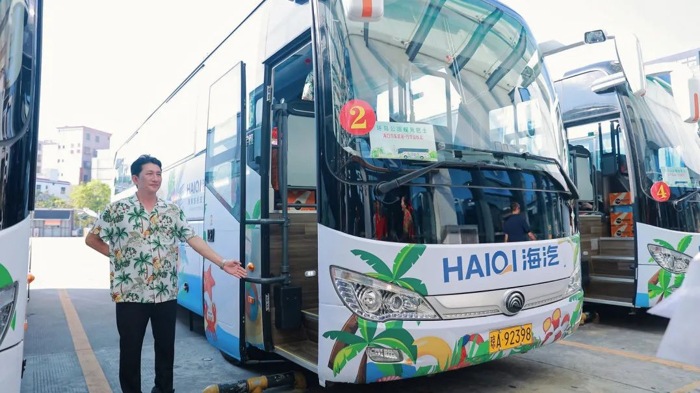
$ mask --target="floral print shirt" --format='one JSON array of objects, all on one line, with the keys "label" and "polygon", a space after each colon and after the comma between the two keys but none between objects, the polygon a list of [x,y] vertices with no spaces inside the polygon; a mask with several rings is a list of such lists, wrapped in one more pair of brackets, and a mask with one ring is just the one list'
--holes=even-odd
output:
[{"label": "floral print shirt", "polygon": [[196,234],[186,220],[184,213],[178,206],[158,198],[152,212],[148,213],[135,194],[134,195],[109,205],[97,220],[91,232],[99,237],[109,245],[111,295],[114,302],[158,303],[176,299],[178,286],[177,267],[179,244],[191,238]]}]

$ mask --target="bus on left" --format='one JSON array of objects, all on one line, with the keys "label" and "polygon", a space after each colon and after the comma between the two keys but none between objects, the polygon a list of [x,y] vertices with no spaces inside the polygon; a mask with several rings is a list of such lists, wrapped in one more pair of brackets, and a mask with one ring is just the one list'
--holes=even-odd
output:
[{"label": "bus on left", "polygon": [[23,370],[24,331],[28,293],[28,281],[30,251],[30,214],[34,206],[34,198],[38,136],[38,128],[41,55],[41,28],[42,0],[0,0],[0,225],[0,384],[2,392],[19,392]]}]

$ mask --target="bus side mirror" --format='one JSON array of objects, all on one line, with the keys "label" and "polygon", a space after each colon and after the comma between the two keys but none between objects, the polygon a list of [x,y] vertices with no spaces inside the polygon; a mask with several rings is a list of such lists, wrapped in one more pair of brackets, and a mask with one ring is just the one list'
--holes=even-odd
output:
[{"label": "bus side mirror", "polygon": [[686,66],[679,65],[670,73],[673,95],[680,118],[687,123],[697,123],[700,119],[700,78],[694,76],[692,71]]},{"label": "bus side mirror", "polygon": [[364,23],[381,21],[384,13],[384,0],[345,0],[343,3],[345,7],[346,17],[353,22],[360,22]]},{"label": "bus side mirror", "polygon": [[640,97],[646,93],[646,75],[644,66],[644,62],[642,54],[641,45],[636,35],[629,33],[625,33],[615,36],[615,45],[617,56],[627,83],[635,96]]}]

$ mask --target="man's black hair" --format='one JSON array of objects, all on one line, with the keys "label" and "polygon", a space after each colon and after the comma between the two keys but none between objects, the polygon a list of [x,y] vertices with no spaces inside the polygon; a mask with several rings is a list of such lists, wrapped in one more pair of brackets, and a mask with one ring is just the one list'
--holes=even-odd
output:
[{"label": "man's black hair", "polygon": [[161,161],[156,158],[149,155],[141,155],[138,159],[133,162],[131,166],[131,172],[132,176],[139,176],[142,170],[143,165],[150,163],[157,165],[162,171],[162,165]]},{"label": "man's black hair", "polygon": [[511,212],[515,212],[516,210],[520,209],[520,204],[516,202],[512,202],[511,205]]}]

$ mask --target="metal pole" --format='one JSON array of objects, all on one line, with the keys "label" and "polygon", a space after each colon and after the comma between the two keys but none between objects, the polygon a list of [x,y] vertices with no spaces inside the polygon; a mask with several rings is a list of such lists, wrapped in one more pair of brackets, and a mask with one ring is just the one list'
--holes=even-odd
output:
[{"label": "metal pole", "polygon": [[278,128],[279,128],[280,156],[278,165],[280,188],[279,186],[282,208],[282,215],[284,223],[282,225],[282,257],[281,274],[285,279],[285,286],[290,284],[290,274],[288,254],[289,219],[288,208],[288,173],[287,169],[288,159],[288,112],[286,103],[282,103],[275,106],[279,113]]}]

